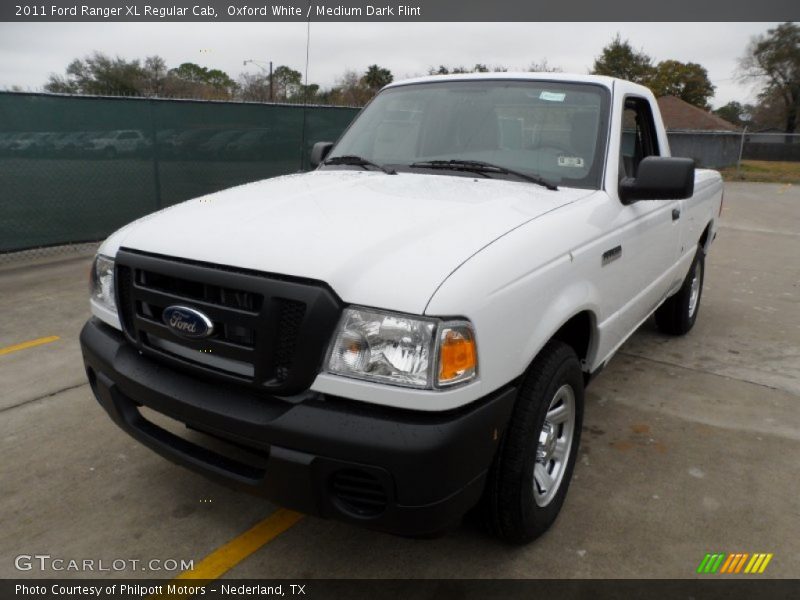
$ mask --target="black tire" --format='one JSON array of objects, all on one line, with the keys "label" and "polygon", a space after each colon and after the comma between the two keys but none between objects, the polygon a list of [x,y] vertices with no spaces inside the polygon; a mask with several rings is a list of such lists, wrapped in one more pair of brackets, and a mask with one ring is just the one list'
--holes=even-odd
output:
[{"label": "black tire", "polygon": [[[580,440],[584,399],[584,382],[577,356],[571,347],[561,342],[550,341],[531,364],[520,389],[509,425],[503,436],[488,477],[483,506],[489,528],[497,536],[510,543],[524,544],[542,535],[554,522],[562,506],[567,493]],[[564,386],[569,386],[573,394],[574,416],[570,447],[562,464],[560,482],[552,487],[552,498],[542,506],[534,491],[534,468],[537,464],[537,452],[547,413],[552,401]]]},{"label": "black tire", "polygon": [[[694,327],[699,311],[702,294],[705,270],[704,265],[705,253],[702,245],[698,245],[696,253],[690,269],[679,291],[668,299],[655,311],[655,318],[658,329],[665,334],[677,336],[686,334]],[[696,299],[692,304],[693,288],[693,283],[697,274],[699,287]]]}]

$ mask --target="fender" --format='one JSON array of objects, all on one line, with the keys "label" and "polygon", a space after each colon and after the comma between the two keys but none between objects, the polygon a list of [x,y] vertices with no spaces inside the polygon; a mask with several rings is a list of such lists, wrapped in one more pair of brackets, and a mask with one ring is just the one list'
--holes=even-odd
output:
[{"label": "fender", "polygon": [[541,316],[531,333],[522,353],[523,373],[550,339],[552,339],[574,317],[584,312],[588,313],[590,328],[586,333],[588,340],[586,352],[584,356],[579,355],[583,371],[590,374],[597,351],[598,338],[597,323],[597,312],[599,308],[599,295],[597,290],[587,281],[573,283],[561,291],[556,299]]}]

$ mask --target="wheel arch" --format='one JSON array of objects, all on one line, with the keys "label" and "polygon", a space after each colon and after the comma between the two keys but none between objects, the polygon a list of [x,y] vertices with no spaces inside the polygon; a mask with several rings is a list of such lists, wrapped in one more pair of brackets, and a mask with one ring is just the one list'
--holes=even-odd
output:
[{"label": "wheel arch", "polygon": [[707,252],[711,242],[713,238],[712,239],[711,233],[714,227],[714,221],[712,218],[707,224],[700,237],[698,243],[703,248],[704,252]]},{"label": "wheel arch", "polygon": [[595,310],[591,307],[579,307],[554,323],[557,323],[555,327],[551,328],[549,333],[541,336],[535,335],[540,341],[528,355],[526,372],[549,342],[555,340],[562,342],[573,349],[579,361],[581,368],[587,379],[593,362],[593,358],[596,353],[598,338],[597,316]]},{"label": "wheel arch", "polygon": [[596,329],[596,317],[594,313],[588,309],[584,309],[567,319],[551,337],[550,340],[558,340],[572,347],[576,354],[584,371],[595,336],[594,333]]}]

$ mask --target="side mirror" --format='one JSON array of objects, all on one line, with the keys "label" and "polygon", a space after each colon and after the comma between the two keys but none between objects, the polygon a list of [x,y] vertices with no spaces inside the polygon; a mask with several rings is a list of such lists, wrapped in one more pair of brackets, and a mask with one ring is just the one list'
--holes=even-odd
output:
[{"label": "side mirror", "polygon": [[621,180],[618,189],[620,200],[625,204],[630,204],[638,200],[658,200],[685,199],[691,197],[694,191],[694,178],[695,164],[693,159],[687,158],[663,157],[650,156],[645,158],[640,162],[636,178],[626,177]]},{"label": "side mirror", "polygon": [[312,168],[315,168],[324,161],[334,144],[331,142],[316,142],[313,146],[310,155],[310,164]]}]

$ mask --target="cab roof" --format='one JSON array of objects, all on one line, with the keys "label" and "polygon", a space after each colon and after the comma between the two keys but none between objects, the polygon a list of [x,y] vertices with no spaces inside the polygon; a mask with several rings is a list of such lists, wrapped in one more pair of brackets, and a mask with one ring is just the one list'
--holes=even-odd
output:
[{"label": "cab roof", "polygon": [[487,73],[474,73],[439,75],[426,76],[406,79],[388,84],[384,89],[411,84],[447,81],[496,80],[539,81],[584,83],[600,85],[612,91],[615,83],[623,83],[626,88],[635,87],[647,90],[646,88],[625,80],[606,76],[568,73],[540,72],[491,72]]}]

